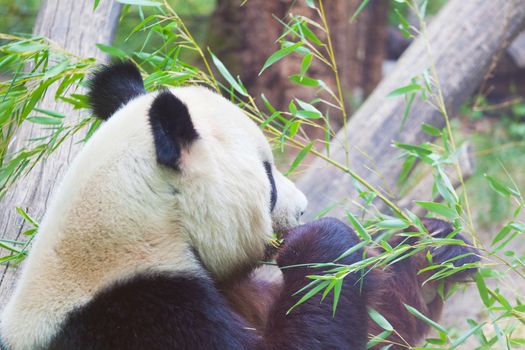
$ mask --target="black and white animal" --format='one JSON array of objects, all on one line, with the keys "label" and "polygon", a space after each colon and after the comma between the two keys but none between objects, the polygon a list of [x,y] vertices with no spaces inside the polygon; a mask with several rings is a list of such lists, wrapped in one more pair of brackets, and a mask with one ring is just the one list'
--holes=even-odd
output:
[{"label": "black and white animal", "polygon": [[[365,306],[358,287],[347,287],[335,319],[329,304],[306,303],[289,317],[282,313],[296,302],[291,296],[303,284],[305,272],[284,273],[284,290],[269,318],[273,323],[263,335],[252,329],[230,306],[216,287],[252,269],[263,257],[274,232],[296,226],[307,202],[304,195],[274,167],[270,146],[259,128],[232,103],[203,87],[184,87],[146,94],[138,68],[129,63],[118,63],[98,71],[91,82],[90,99],[95,116],[107,120],[92,137],[73,162],[49,206],[16,288],[2,315],[0,332],[8,349],[276,349],[337,347],[363,348],[366,341]],[[325,231],[320,223],[315,241],[298,238],[284,245],[278,263],[294,264],[312,260],[332,260],[358,240],[345,226]]]},{"label": "black and white animal", "polygon": [[[288,232],[275,258],[279,266],[332,261],[359,242],[355,232],[336,219],[323,219],[295,228],[306,205],[305,196],[274,167],[270,147],[259,128],[235,106],[220,96],[202,87],[185,87],[146,94],[138,68],[129,63],[116,63],[97,72],[91,82],[90,99],[95,115],[106,121],[84,147],[71,166],[48,209],[15,291],[3,313],[0,325],[0,334],[9,350],[44,349],[334,349],[365,350],[368,334],[375,329],[368,323],[367,304],[371,303],[382,313],[394,317],[391,323],[404,329],[400,334],[420,337],[424,330],[414,318],[396,317],[404,302],[424,310],[436,296],[421,288],[417,274],[421,260],[406,259],[386,271],[371,271],[363,283],[353,274],[345,278],[336,314],[332,314],[332,293],[321,303],[318,295],[286,314],[300,296],[292,295],[308,283],[306,276],[316,272],[306,267],[284,269],[277,280],[271,281],[261,278],[260,260],[264,258],[273,231]],[[435,256],[435,262],[468,253],[452,245]],[[432,220],[425,223],[435,235],[448,235],[450,226]],[[357,250],[338,262],[349,265],[363,258],[365,252]],[[465,258],[455,264],[470,261]]]}]

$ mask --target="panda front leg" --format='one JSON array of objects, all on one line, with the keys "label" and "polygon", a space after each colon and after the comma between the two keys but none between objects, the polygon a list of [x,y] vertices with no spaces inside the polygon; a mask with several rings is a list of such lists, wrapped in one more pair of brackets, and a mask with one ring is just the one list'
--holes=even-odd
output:
[{"label": "panda front leg", "polygon": [[[356,276],[351,275],[345,278],[335,316],[332,311],[333,299],[331,292],[320,304],[320,294],[314,296],[289,312],[302,295],[293,295],[309,283],[308,275],[321,274],[321,270],[303,266],[289,267],[295,265],[332,262],[351,247],[360,242],[358,238],[350,228],[338,220],[326,218],[299,226],[287,233],[284,243],[278,251],[277,262],[282,271],[275,267],[259,267],[244,279],[232,285],[223,286],[222,291],[234,311],[242,316],[258,334],[262,334],[265,349],[347,349],[356,350],[365,349],[367,337],[366,291],[371,289],[372,283],[376,283],[371,273],[367,278],[366,284],[362,285]],[[340,260],[340,264],[352,264],[362,258],[363,250],[357,250],[352,254]]]},{"label": "panda front leg", "polygon": [[[360,294],[354,299],[375,309],[389,320],[395,330],[386,340],[392,344],[391,349],[404,349],[418,344],[429,330],[429,326],[408,312],[404,305],[412,306],[433,320],[439,320],[444,300],[437,293],[440,283],[444,284],[443,290],[448,289],[452,283],[460,282],[469,278],[477,269],[467,269],[441,280],[422,284],[429,277],[428,273],[419,275],[419,271],[429,265],[426,255],[426,250],[398,262],[387,269],[377,269],[367,275],[365,281],[366,293],[366,302]],[[224,292],[233,308],[249,322],[252,327],[261,330],[268,329],[268,323],[275,326],[275,320],[286,314],[287,308],[293,305],[293,299],[287,298],[308,283],[304,275],[317,273],[311,270],[304,269],[283,269],[283,275],[292,276],[295,270],[297,279],[291,284],[288,276],[287,284],[283,288],[283,281],[278,279],[282,275],[278,269],[274,269],[273,274],[258,269],[231,289]],[[330,262],[345,248],[359,243],[353,232],[343,224],[330,221],[321,232],[317,229],[322,222],[313,222],[291,231],[285,242],[280,258],[280,266],[312,262]],[[433,264],[439,264],[449,260],[457,267],[479,261],[479,253],[462,234],[458,234],[453,238],[465,241],[466,245],[448,245],[430,249],[433,259]],[[454,230],[450,223],[436,219],[421,219],[430,234],[436,237],[445,238]],[[288,316],[294,317],[313,310],[327,311],[320,306],[317,310],[318,297],[311,298],[312,305],[302,310],[303,304]],[[369,321],[367,333],[371,336],[380,334],[384,330],[373,321]],[[395,247],[405,241],[404,236],[395,236],[388,243]],[[332,234],[340,239],[341,244],[324,240]],[[325,246],[332,246],[333,251],[325,254],[319,254]],[[356,255],[349,257],[350,262],[361,256],[356,251]],[[367,254],[380,254],[378,250],[368,250]],[[345,329],[349,332],[356,329],[350,324]],[[411,239],[407,244],[416,244],[419,239]],[[339,227],[335,232],[330,232],[330,226]],[[272,309],[272,305],[279,298],[279,304]],[[386,344],[382,343],[372,349],[379,349]],[[354,284],[350,282],[349,289],[355,288]],[[359,316],[353,320],[364,321]],[[269,308],[273,313],[270,318]],[[338,306],[337,318],[340,310]],[[351,243],[347,242],[350,236]],[[330,299],[326,303],[330,305]],[[290,323],[292,330],[294,326]]]},{"label": "panda front leg", "polygon": [[[453,244],[429,248],[433,263],[428,262],[427,256],[428,250],[424,250],[392,265],[388,269],[379,271],[381,282],[380,288],[374,292],[374,297],[370,299],[370,306],[375,309],[389,321],[395,330],[386,340],[393,345],[389,349],[405,349],[409,347],[418,345],[430,329],[429,325],[416,317],[408,311],[405,305],[411,306],[431,319],[436,321],[440,318],[444,300],[438,293],[441,284],[443,284],[442,289],[445,293],[453,283],[464,281],[471,277],[477,270],[476,268],[468,268],[445,278],[424,283],[437,270],[421,273],[419,271],[431,265],[438,265],[448,262],[456,267],[477,263],[480,259],[479,253],[461,233],[457,233],[453,238],[464,241],[466,245]],[[454,227],[444,220],[424,218],[422,222],[428,230],[429,234],[437,238],[446,238],[454,231]],[[396,236],[389,241],[391,246],[396,246],[402,243],[415,244],[420,239],[410,238],[407,242],[406,237]],[[372,336],[379,334],[384,330],[371,320],[369,331]],[[387,344],[381,343],[371,349],[379,349]]]},{"label": "panda front leg", "polygon": [[[304,266],[290,267],[295,265],[332,262],[346,251],[360,242],[359,237],[346,225],[337,219],[325,218],[298,227],[288,232],[283,245],[280,249],[277,258],[277,263],[282,269],[283,281],[280,293],[270,310],[264,336],[268,349],[345,349],[358,350],[366,348],[367,338],[367,309],[366,292],[374,281],[373,273],[367,277],[366,283],[362,284],[358,275],[349,275],[344,280],[335,315],[332,309],[334,295],[330,292],[321,303],[321,292],[315,295],[289,312],[302,295],[293,295],[310,282],[307,276],[322,273],[321,269]],[[358,250],[338,261],[342,264],[352,264],[362,259],[364,250]]]}]

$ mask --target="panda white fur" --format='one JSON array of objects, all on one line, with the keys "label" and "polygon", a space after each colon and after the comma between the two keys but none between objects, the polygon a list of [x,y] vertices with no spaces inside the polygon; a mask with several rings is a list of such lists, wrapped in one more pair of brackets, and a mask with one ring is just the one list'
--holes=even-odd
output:
[{"label": "panda white fur", "polygon": [[[298,300],[290,295],[305,284],[306,269],[284,274],[283,291],[269,318],[273,324],[262,334],[254,331],[234,312],[215,286],[245,273],[261,260],[274,230],[281,232],[296,225],[306,205],[305,196],[275,168],[270,147],[260,129],[229,101],[202,87],[183,87],[151,93],[145,92],[139,71],[131,63],[117,63],[96,73],[92,81],[90,96],[95,115],[107,120],[78,154],[50,203],[14,293],[2,314],[0,334],[8,350],[47,349],[312,349],[356,344],[352,349],[362,349],[366,341],[365,304],[359,288],[350,283],[343,294],[337,316],[333,318],[329,299],[322,305],[313,299],[286,318],[285,311]],[[328,220],[317,222],[309,232],[291,234],[277,260],[279,265],[332,260],[358,241],[347,226]],[[360,258],[358,250],[347,262]]]}]

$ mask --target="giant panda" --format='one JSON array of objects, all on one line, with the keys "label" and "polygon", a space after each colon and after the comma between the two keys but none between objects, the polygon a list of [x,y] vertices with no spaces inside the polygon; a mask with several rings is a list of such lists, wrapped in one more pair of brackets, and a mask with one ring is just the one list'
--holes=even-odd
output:
[{"label": "giant panda", "polygon": [[[139,69],[129,62],[120,62],[100,69],[91,80],[89,98],[95,115],[105,121],[74,160],[51,202],[15,290],[1,317],[0,336],[8,350],[46,349],[365,349],[368,335],[374,327],[368,320],[367,305],[373,305],[381,311],[396,311],[405,303],[422,307],[428,304],[421,287],[412,283],[417,279],[414,260],[398,264],[385,274],[379,270],[368,271],[366,278],[352,274],[345,278],[336,314],[332,310],[333,295],[329,293],[321,304],[317,295],[288,313],[300,296],[294,294],[308,283],[307,275],[317,273],[303,264],[333,261],[361,241],[349,227],[336,219],[325,218],[299,226],[299,219],[306,206],[305,196],[275,168],[270,147],[259,128],[229,101],[203,87],[192,86],[146,93]],[[284,242],[274,255],[278,267],[297,266],[281,270],[277,281],[260,280],[260,262],[267,255],[274,231],[284,234]],[[358,249],[338,261],[342,264],[352,264],[373,253]],[[445,248],[434,260],[464,256],[466,251]],[[410,329],[411,319],[406,322],[407,332],[413,335],[424,329]],[[258,314],[265,324],[255,323],[249,314]],[[438,221],[428,221],[429,231],[441,231],[431,228]],[[249,292],[258,298],[248,300]]]},{"label": "giant panda", "polygon": [[[363,349],[366,343],[365,294],[352,278],[348,278],[337,315],[333,317],[329,303],[306,302],[288,318],[285,313],[297,300],[291,296],[303,283],[307,271],[291,269],[283,274],[283,292],[276,299],[269,319],[275,324],[260,334],[234,311],[218,288],[246,273],[263,259],[274,231],[283,232],[297,225],[307,203],[304,195],[275,168],[270,147],[261,130],[229,101],[204,87],[192,86],[146,93],[138,67],[128,62],[120,62],[101,69],[91,80],[89,98],[94,114],[105,121],[76,157],[56,192],[40,225],[39,232],[13,294],[2,314],[0,334],[8,350],[55,349],[313,349],[321,347]],[[312,231],[292,233],[276,258],[279,265],[290,265],[313,261],[332,260],[359,240],[343,223],[326,219],[312,225]],[[360,251],[343,261],[350,264],[360,258]]]}]

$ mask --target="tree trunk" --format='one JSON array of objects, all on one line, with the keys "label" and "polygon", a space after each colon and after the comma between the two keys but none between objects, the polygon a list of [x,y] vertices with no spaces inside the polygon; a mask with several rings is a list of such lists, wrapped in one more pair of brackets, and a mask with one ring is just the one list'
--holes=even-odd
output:
[{"label": "tree trunk", "polygon": [[[258,74],[267,58],[280,47],[276,41],[284,29],[277,19],[287,22],[286,13],[300,14],[318,21],[319,19],[315,11],[307,6],[304,1],[277,0],[273,1],[263,0],[251,0],[240,6],[238,0],[219,0],[217,8],[213,16],[207,43],[217,55],[236,75],[240,75],[244,83],[252,95],[259,96],[262,92],[278,109],[286,109],[290,100],[296,97],[306,100],[314,98],[314,91],[291,83],[288,79],[289,75],[299,73],[301,58],[293,55],[286,58],[268,69],[260,77]],[[344,91],[361,96],[368,94],[380,82],[383,60],[385,55],[388,1],[372,1],[352,23],[349,19],[361,3],[361,0],[332,0],[324,2],[327,19],[330,27],[332,40]],[[335,91],[335,82],[332,71],[322,64],[313,64],[309,72],[312,77],[323,80]],[[311,27],[322,38],[322,33]]]},{"label": "tree trunk", "polygon": [[[52,40],[68,51],[83,57],[95,57],[102,60],[107,58],[96,48],[95,43],[110,43],[117,23],[120,6],[112,0],[101,1],[99,7],[93,12],[93,1],[47,0],[42,3],[35,23],[34,34],[44,36]],[[40,220],[45,210],[49,197],[59,183],[64,173],[74,156],[81,147],[78,143],[84,137],[83,133],[79,132],[62,145],[47,159],[41,162],[25,177],[19,180],[6,194],[0,204],[0,238],[17,240],[22,232],[26,229],[23,221],[15,211],[15,207],[23,207],[31,216]],[[11,292],[18,270],[13,266],[0,266],[0,310],[4,305]],[[16,135],[17,143],[12,148],[16,150],[27,144],[27,140],[47,135],[48,131],[32,123],[23,123]],[[48,92],[38,107],[73,114],[70,105],[55,101],[53,93]]]},{"label": "tree trunk", "polygon": [[[395,89],[410,83],[411,78],[423,72],[431,64],[423,38],[418,38],[401,57],[393,71],[377,88],[350,120],[347,126],[347,136],[342,129],[331,145],[331,158],[348,165],[362,177],[374,185],[391,189],[391,195],[396,201],[395,185],[403,162],[395,158],[401,153],[391,146],[393,140],[416,145],[429,139],[420,129],[423,122],[442,128],[445,120],[434,108],[416,98],[405,126],[401,128],[405,105],[403,97],[387,98],[388,94]],[[508,1],[504,0],[485,1],[475,0],[450,0],[429,26],[428,36],[447,108],[450,113],[454,113],[460,105],[480,84],[495,55],[518,34],[525,23],[525,0]],[[299,187],[306,193],[310,201],[307,217],[311,218],[321,210],[335,203],[348,202],[357,198],[350,176],[318,158],[298,182]],[[339,205],[331,214],[341,216],[343,207]],[[343,145],[347,145],[349,151],[347,163]]]}]

